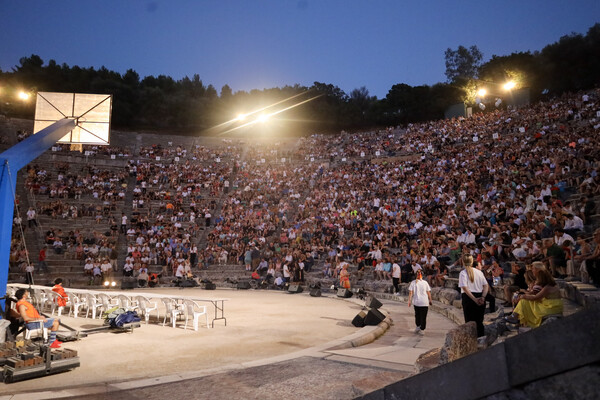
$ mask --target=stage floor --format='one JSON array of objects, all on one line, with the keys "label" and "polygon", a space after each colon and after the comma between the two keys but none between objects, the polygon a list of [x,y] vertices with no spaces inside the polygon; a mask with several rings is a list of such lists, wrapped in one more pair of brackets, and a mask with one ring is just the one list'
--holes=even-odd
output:
[{"label": "stage floor", "polygon": [[[195,332],[189,323],[187,331],[183,329],[183,321],[178,322],[178,327],[174,329],[156,322],[154,314],[149,325],[144,324],[132,333],[95,333],[79,341],[67,342],[62,347],[77,350],[81,361],[81,367],[66,373],[10,384],[0,384],[0,395],[67,388],[105,383],[109,384],[137,379],[149,378],[193,371],[215,371],[224,370],[230,366],[287,354],[320,345],[355,333],[360,329],[351,325],[351,321],[365,302],[357,299],[343,299],[335,297],[310,297],[307,293],[293,294],[277,291],[231,290],[224,289],[212,291],[193,288],[158,288],[142,290],[145,292],[177,296],[195,296],[205,298],[227,298],[225,305],[226,327],[223,320],[216,320],[214,329],[208,329],[202,326]],[[61,320],[76,329],[83,329],[101,325],[103,321],[62,316]],[[211,304],[206,302],[209,312],[209,323],[215,311]]]}]

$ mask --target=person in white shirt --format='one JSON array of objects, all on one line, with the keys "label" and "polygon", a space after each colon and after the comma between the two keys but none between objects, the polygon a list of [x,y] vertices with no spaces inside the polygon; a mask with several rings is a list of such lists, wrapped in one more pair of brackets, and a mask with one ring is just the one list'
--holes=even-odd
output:
[{"label": "person in white shirt", "polygon": [[489,288],[488,284],[483,272],[473,267],[473,256],[469,254],[465,254],[462,260],[465,268],[459,273],[459,286],[461,289],[462,305],[465,322],[474,321],[477,326],[477,337],[484,336],[484,329],[483,322],[485,310],[485,298],[488,292]]},{"label": "person in white shirt", "polygon": [[91,258],[89,258],[86,261],[85,265],[84,263],[84,271],[86,275],[92,275],[93,271],[94,265]]},{"label": "person in white shirt", "polygon": [[184,263],[179,263],[176,270],[175,277],[178,279],[176,280],[181,280],[184,278],[185,274],[185,268],[183,264]]},{"label": "person in white shirt", "polygon": [[418,271],[422,271],[422,266],[416,262],[413,262],[412,267],[413,274],[415,274],[415,276]]},{"label": "person in white shirt", "polygon": [[102,276],[103,281],[110,280],[112,280],[112,264],[110,264],[109,258],[105,258],[104,260],[103,258],[103,262],[100,267],[101,268]]},{"label": "person in white shirt", "polygon": [[395,262],[395,263],[392,264],[392,280],[394,288],[394,293],[399,294],[399,284],[401,276],[401,268],[399,264]]},{"label": "person in white shirt", "polygon": [[416,323],[415,333],[423,334],[426,328],[426,321],[428,310],[428,306],[432,304],[431,289],[427,281],[422,279],[423,275],[421,270],[418,270],[416,274],[416,279],[411,282],[409,286],[408,306],[414,305],[415,317],[415,325]]},{"label": "person in white shirt", "polygon": [[27,216],[28,227],[31,228],[35,226],[37,227],[36,214],[35,210],[31,207],[30,207],[26,214]]},{"label": "person in white shirt", "polygon": [[584,230],[584,225],[583,220],[579,217],[575,215],[568,213],[564,225],[564,231],[568,234],[572,235],[576,235]]},{"label": "person in white shirt", "polygon": [[555,231],[554,241],[558,246],[562,246],[565,241],[570,240],[571,244],[575,243],[575,241],[573,237],[565,232],[563,229],[559,228],[558,227]]},{"label": "person in white shirt", "polygon": [[283,265],[283,276],[284,282],[289,282],[291,277],[289,267],[287,263]]},{"label": "person in white shirt", "polygon": [[123,276],[127,276],[129,277],[133,276],[133,271],[134,267],[133,260],[127,260],[124,265],[123,270]]}]

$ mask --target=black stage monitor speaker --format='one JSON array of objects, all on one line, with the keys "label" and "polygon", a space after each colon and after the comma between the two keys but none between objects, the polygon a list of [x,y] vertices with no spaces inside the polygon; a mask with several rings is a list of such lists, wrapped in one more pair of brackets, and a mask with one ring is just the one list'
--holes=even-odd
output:
[{"label": "black stage monitor speaker", "polygon": [[344,288],[338,288],[337,292],[337,296],[340,297],[344,298],[348,298],[352,297],[353,294],[352,291]]},{"label": "black stage monitor speaker", "polygon": [[313,288],[312,290],[311,288],[310,295],[312,297],[321,297],[321,290],[317,288]]},{"label": "black stage monitor speaker", "polygon": [[250,286],[250,282],[246,281],[239,281],[237,284],[237,289],[244,290],[250,289],[251,285]]},{"label": "black stage monitor speaker", "polygon": [[368,313],[364,310],[362,310],[356,315],[352,321],[352,325],[353,325],[356,327],[364,327],[365,325],[365,318],[367,314]]},{"label": "black stage monitor speaker", "polygon": [[385,319],[385,315],[382,314],[379,310],[375,309],[370,309],[367,314],[364,320],[365,325],[377,325]]},{"label": "black stage monitor speaker", "polygon": [[137,283],[135,278],[129,277],[124,277],[122,280],[121,285],[121,289],[133,289],[137,287]]},{"label": "black stage monitor speaker", "polygon": [[291,293],[302,293],[303,291],[303,287],[297,284],[291,284],[288,289],[288,292]]},{"label": "black stage monitor speaker", "polygon": [[211,282],[207,282],[206,284],[205,282],[205,290],[215,290],[216,288],[216,284],[215,284]]},{"label": "black stage monitor speaker", "polygon": [[379,309],[382,305],[382,303],[372,295],[370,295],[366,298],[365,302],[365,306],[369,308]]}]

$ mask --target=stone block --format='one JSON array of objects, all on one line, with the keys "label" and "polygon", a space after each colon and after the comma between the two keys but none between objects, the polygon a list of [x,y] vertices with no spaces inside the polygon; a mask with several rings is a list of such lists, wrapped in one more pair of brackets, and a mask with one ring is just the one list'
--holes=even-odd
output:
[{"label": "stone block", "polygon": [[[460,400],[479,399],[494,393],[506,391],[510,389],[507,372],[507,367],[503,344],[499,344],[485,351],[474,354],[456,361],[451,365],[444,365],[403,380],[388,386],[383,389],[385,399],[401,400],[428,399]],[[375,400],[380,397],[371,397]]]},{"label": "stone block", "polygon": [[460,295],[457,290],[444,288],[442,289],[441,289],[438,296],[439,296],[439,301],[443,303],[443,304],[452,305],[454,304],[454,302],[460,299]]},{"label": "stone block", "polygon": [[525,334],[520,335],[505,342],[507,361],[510,366],[509,375],[512,386],[522,385],[541,378],[600,361],[600,343],[598,339],[600,335],[600,304],[549,324],[541,326]]},{"label": "stone block", "polygon": [[425,353],[420,355],[417,359],[415,363],[416,372],[421,373],[429,370],[436,367],[440,364],[440,358],[441,348],[435,348],[430,350]]},{"label": "stone block", "polygon": [[486,339],[485,342],[485,347],[489,347],[495,342],[497,338],[503,335],[503,333],[508,331],[506,324],[503,320],[498,320],[496,321],[492,321],[491,323],[484,326]]},{"label": "stone block", "polygon": [[589,399],[598,398],[600,391],[600,366],[596,365],[590,365],[578,369],[533,382],[527,385],[523,388],[523,392],[531,399],[538,398],[542,398],[546,400],[563,400],[568,398],[579,399]]},{"label": "stone block", "polygon": [[446,334],[445,342],[440,353],[440,364],[445,364],[457,360],[470,354],[477,352],[477,331],[475,322],[471,321],[457,327]]}]

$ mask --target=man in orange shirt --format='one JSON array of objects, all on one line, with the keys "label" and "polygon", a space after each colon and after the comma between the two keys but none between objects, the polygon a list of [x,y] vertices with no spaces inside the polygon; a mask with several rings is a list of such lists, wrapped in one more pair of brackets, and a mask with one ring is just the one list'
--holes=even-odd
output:
[{"label": "man in orange shirt", "polygon": [[49,343],[51,348],[59,348],[62,343],[56,339],[56,332],[59,326],[59,320],[52,318],[48,318],[42,317],[30,302],[28,301],[29,297],[29,290],[21,288],[17,290],[15,295],[17,299],[16,307],[20,315],[23,319],[26,325],[27,329],[39,329],[40,325],[38,321],[43,321],[44,328],[50,328]]}]

